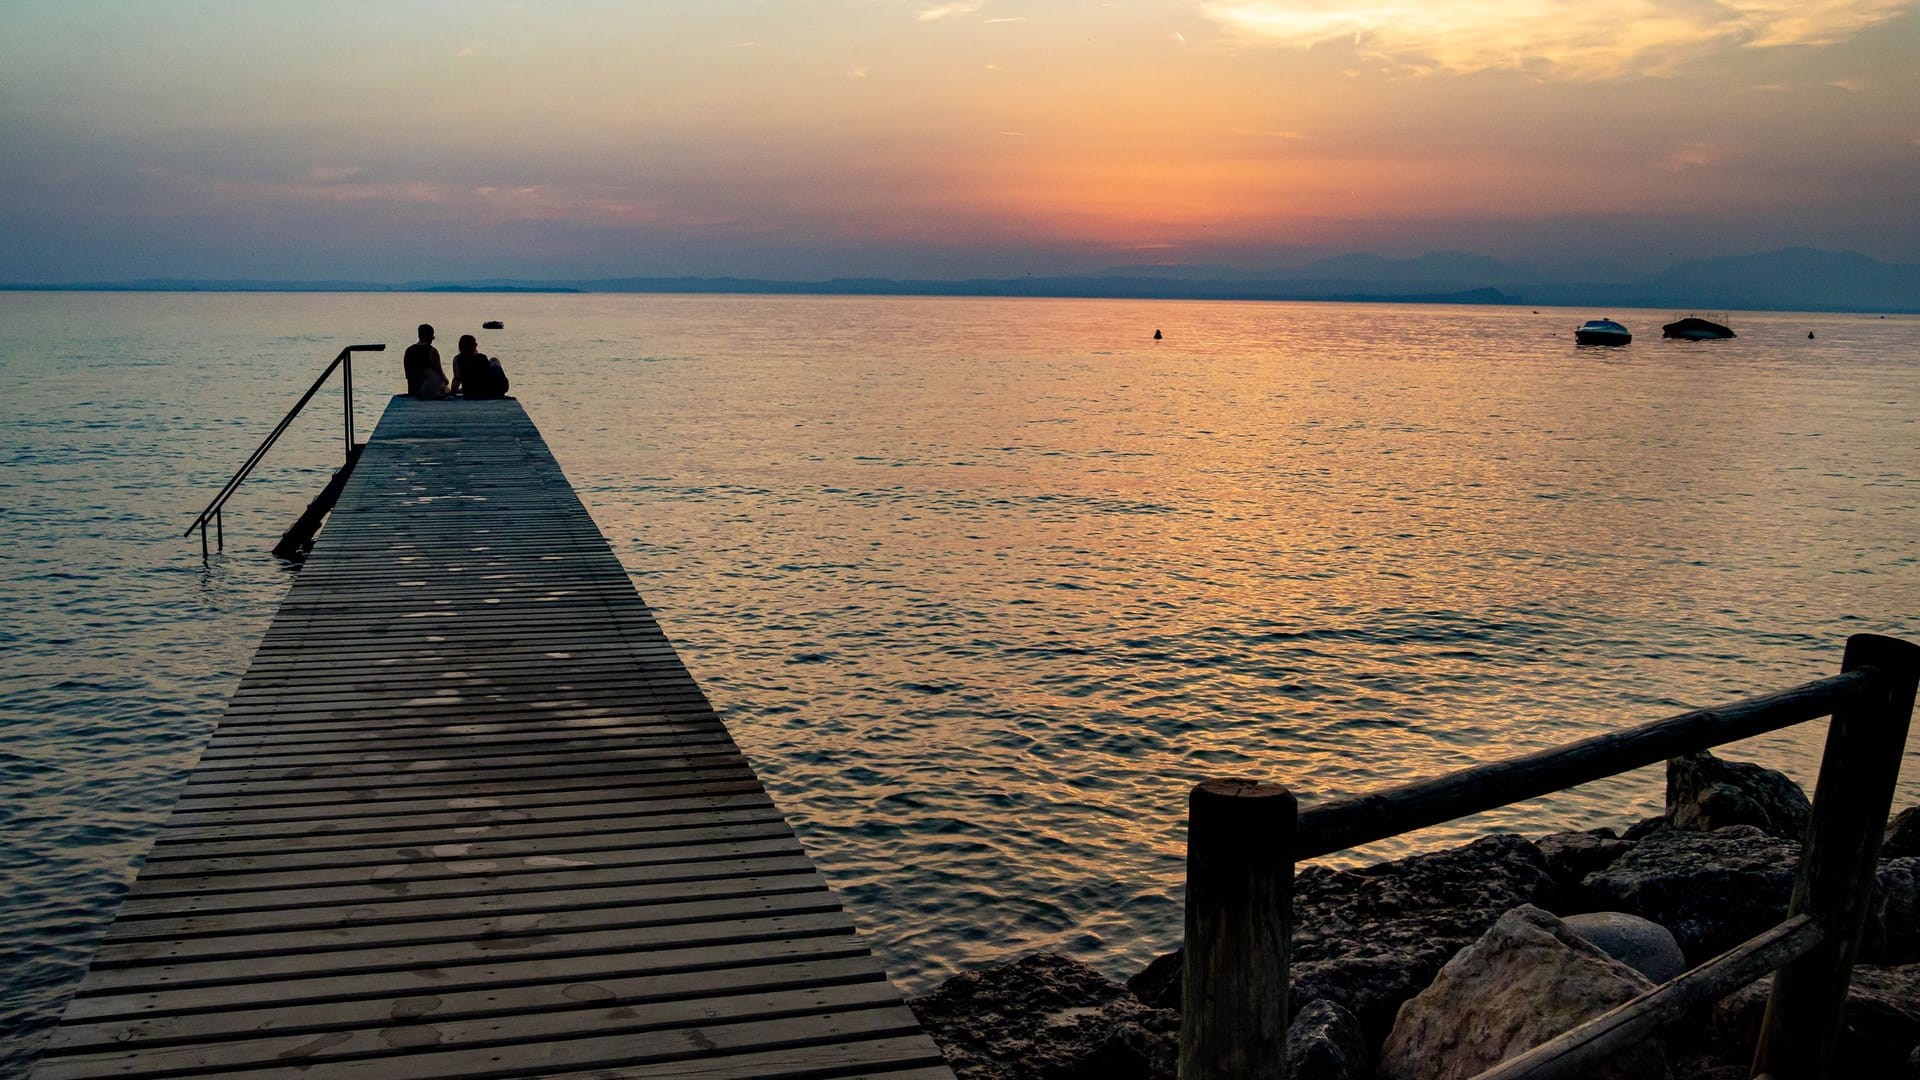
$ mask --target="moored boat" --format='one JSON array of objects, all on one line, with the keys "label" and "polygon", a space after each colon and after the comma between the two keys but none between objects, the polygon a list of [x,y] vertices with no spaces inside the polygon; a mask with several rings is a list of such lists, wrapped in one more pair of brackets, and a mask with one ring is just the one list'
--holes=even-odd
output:
[{"label": "moored boat", "polygon": [[1696,316],[1689,316],[1663,326],[1663,337],[1687,340],[1708,340],[1732,338],[1736,336],[1733,330],[1724,324]]},{"label": "moored boat", "polygon": [[1629,344],[1632,339],[1631,333],[1622,325],[1610,319],[1591,319],[1575,331],[1576,340],[1579,344],[1615,346]]}]

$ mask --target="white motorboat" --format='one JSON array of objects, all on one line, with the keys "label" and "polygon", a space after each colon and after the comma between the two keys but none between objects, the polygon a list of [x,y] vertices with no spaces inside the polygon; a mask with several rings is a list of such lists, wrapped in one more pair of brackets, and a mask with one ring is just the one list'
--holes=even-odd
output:
[{"label": "white motorboat", "polygon": [[1622,325],[1612,320],[1603,318],[1590,320],[1575,331],[1576,340],[1579,344],[1616,346],[1631,343],[1632,334]]}]

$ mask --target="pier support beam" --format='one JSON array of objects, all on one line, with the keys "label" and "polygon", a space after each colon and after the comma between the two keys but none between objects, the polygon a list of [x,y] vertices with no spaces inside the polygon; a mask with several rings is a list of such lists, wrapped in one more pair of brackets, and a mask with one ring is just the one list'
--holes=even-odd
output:
[{"label": "pier support beam", "polygon": [[366,445],[358,443],[349,449],[345,463],[334,472],[328,484],[287,531],[273,549],[273,554],[281,559],[294,560],[304,558],[327,515],[336,504]]}]

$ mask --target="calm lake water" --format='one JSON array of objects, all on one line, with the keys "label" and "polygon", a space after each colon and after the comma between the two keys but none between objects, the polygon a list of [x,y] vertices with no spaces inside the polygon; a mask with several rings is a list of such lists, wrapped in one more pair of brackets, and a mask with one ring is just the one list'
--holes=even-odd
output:
[{"label": "calm lake water", "polygon": [[[23,1070],[71,988],[294,573],[266,552],[338,462],[342,419],[337,383],[323,393],[228,509],[226,553],[207,562],[181,531],[342,345],[383,340],[396,350],[356,365],[362,438],[399,381],[399,352],[419,320],[482,337],[694,673],[903,989],[918,993],[960,967],[1042,947],[1064,950],[1120,977],[1179,938],[1184,794],[1198,778],[1249,773],[1288,782],[1308,800],[1433,773],[1834,673],[1848,633],[1920,634],[1920,318],[1734,313],[1735,341],[1679,344],[1656,336],[1671,312],[1127,301],[627,296],[0,294],[0,417],[7,433],[0,483],[0,730],[0,1075]],[[1659,810],[1663,777],[1655,769],[1379,846],[1370,858],[1461,841],[1484,831],[1622,825]],[[1809,783],[1824,724],[1731,748]],[[1607,313],[1638,335],[1624,350],[1576,348],[1571,328]],[[1919,741],[1910,743],[1900,803],[1920,801]]]}]

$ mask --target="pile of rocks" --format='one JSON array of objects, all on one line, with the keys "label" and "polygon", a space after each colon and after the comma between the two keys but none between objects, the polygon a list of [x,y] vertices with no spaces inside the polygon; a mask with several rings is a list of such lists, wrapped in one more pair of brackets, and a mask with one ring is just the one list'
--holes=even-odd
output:
[{"label": "pile of rocks", "polygon": [[[1288,1074],[1297,1080],[1437,1080],[1467,1077],[1544,1041],[1751,937],[1784,918],[1809,809],[1805,794],[1784,775],[1702,753],[1669,762],[1667,813],[1621,832],[1605,829],[1540,837],[1488,836],[1466,846],[1352,870],[1306,867],[1295,877]],[[1064,956],[1041,954],[961,975],[911,1003],[961,1077],[1000,1080],[1172,1080],[1177,1059],[1182,954],[1160,957],[1123,986]],[[1839,1075],[1920,1077],[1920,806],[1902,811],[1889,826],[1870,921],[1855,972]],[[1721,1080],[1745,1076],[1770,984],[1764,980],[1721,1001],[1710,1013],[1620,1058],[1604,1076]]]}]

